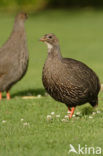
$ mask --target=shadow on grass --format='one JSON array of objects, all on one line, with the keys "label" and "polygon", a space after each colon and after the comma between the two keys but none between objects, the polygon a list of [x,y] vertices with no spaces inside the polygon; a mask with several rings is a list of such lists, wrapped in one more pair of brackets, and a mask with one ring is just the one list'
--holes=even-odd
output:
[{"label": "shadow on grass", "polygon": [[93,108],[88,106],[88,107],[83,108],[81,112],[81,113],[83,116],[92,114],[93,110]]},{"label": "shadow on grass", "polygon": [[15,93],[11,95],[12,97],[13,98],[17,96],[21,97],[24,96],[35,96],[40,95],[45,96],[46,91],[44,90],[46,89],[40,88],[36,89],[33,89],[23,90]]}]

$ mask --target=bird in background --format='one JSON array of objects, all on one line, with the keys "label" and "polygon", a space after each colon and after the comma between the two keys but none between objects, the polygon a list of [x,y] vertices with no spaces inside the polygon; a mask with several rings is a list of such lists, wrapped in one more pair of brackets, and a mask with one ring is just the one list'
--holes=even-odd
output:
[{"label": "bird in background", "polygon": [[28,50],[27,46],[26,35],[24,25],[24,23],[27,18],[27,14],[25,13],[20,13],[16,16],[12,32],[5,44],[0,48],[0,99],[2,99],[2,92],[6,91],[7,100],[8,99],[10,99],[10,96],[9,91],[13,85],[21,79],[25,74],[27,70],[29,57],[28,56]]},{"label": "bird in background", "polygon": [[60,50],[59,42],[57,38],[54,34],[50,33],[43,36],[40,40],[46,44],[48,48],[48,55],[45,62],[42,73],[42,81],[44,86],[46,90],[50,95],[52,97],[56,100],[63,103],[68,107],[68,111],[70,112],[69,118],[71,118],[73,114],[76,107],[77,106],[84,104],[88,102],[89,103],[94,107],[98,105],[98,94],[100,90],[100,84],[98,76],[97,76],[93,70],[83,63],[74,59],[70,58],[63,58],[61,53]]}]

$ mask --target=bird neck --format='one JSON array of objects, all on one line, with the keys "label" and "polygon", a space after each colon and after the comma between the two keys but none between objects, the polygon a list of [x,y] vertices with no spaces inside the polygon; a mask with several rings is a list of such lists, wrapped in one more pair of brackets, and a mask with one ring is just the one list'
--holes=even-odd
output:
[{"label": "bird neck", "polygon": [[60,47],[58,45],[52,46],[53,45],[48,45],[48,55],[49,57],[62,59],[62,56],[60,51]]},{"label": "bird neck", "polygon": [[16,20],[18,21],[15,20],[13,31],[14,32],[22,31],[23,33],[24,29],[24,21],[20,21]]}]

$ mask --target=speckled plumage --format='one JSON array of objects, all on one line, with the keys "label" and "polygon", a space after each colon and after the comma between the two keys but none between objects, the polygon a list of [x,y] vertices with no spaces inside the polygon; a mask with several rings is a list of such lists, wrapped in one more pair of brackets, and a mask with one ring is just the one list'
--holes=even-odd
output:
[{"label": "speckled plumage", "polygon": [[16,16],[14,25],[13,30],[9,38],[6,42],[0,49],[0,91],[8,91],[12,86],[14,84],[22,78],[25,74],[27,69],[28,63],[28,52],[26,40],[26,36],[24,26],[24,21],[26,20],[27,16],[25,13],[21,13]]},{"label": "speckled plumage", "polygon": [[[45,63],[43,68],[42,77],[43,84],[46,90],[54,99],[58,101],[66,104],[69,108],[84,104],[87,102],[88,102],[93,106],[97,105],[98,103],[98,95],[100,88],[99,78],[97,76],[93,70],[88,67],[88,66],[81,62],[70,58],[63,58],[60,52],[59,43],[57,38],[52,34],[47,34],[40,40],[44,42],[49,42],[49,44],[52,44],[53,48],[50,48],[52,49],[48,51],[48,55]],[[52,38],[48,38],[51,36],[52,36]],[[50,39],[50,43],[49,41]],[[55,45],[54,43],[55,41]]]}]

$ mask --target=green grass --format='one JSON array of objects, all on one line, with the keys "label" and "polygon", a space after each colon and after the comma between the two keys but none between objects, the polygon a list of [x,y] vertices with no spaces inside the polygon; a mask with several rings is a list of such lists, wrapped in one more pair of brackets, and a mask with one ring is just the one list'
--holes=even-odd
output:
[{"label": "green grass", "polygon": [[[64,117],[66,115],[67,109],[65,105],[55,101],[50,97],[45,95],[45,91],[42,84],[41,77],[42,69],[45,59],[47,55],[47,49],[44,44],[39,42],[39,38],[46,33],[52,32],[56,34],[60,41],[61,49],[63,56],[68,57],[74,58],[86,63],[89,66],[94,69],[99,76],[102,84],[103,80],[103,11],[75,11],[51,10],[49,11],[45,11],[34,15],[30,15],[28,20],[25,25],[27,34],[28,44],[30,59],[28,71],[25,77],[11,89],[11,94],[12,98],[10,101],[2,100],[0,103],[0,156],[66,156],[70,154],[68,154],[69,148],[69,144],[73,144],[76,149],[79,143],[82,147],[86,145],[89,147],[93,146],[95,147],[100,146],[103,150],[103,139],[102,135],[103,131],[103,93],[101,92],[99,96],[99,106],[94,111],[89,104],[82,106],[77,108],[75,112],[81,112],[81,116],[77,116],[66,122],[61,121]],[[12,29],[13,23],[13,19],[12,15],[0,15],[0,44],[2,45],[8,37]],[[29,95],[36,95],[42,94],[41,98],[31,99],[22,99],[22,96]],[[47,120],[47,116],[52,112],[55,112],[55,114],[60,114],[60,118],[56,118],[54,115],[52,120]],[[92,116],[92,112],[99,110],[102,112]],[[77,155],[71,153],[70,156]],[[88,117],[90,116],[94,117],[91,119]],[[4,119],[6,122],[2,123]],[[21,119],[25,119],[22,122]]]}]

